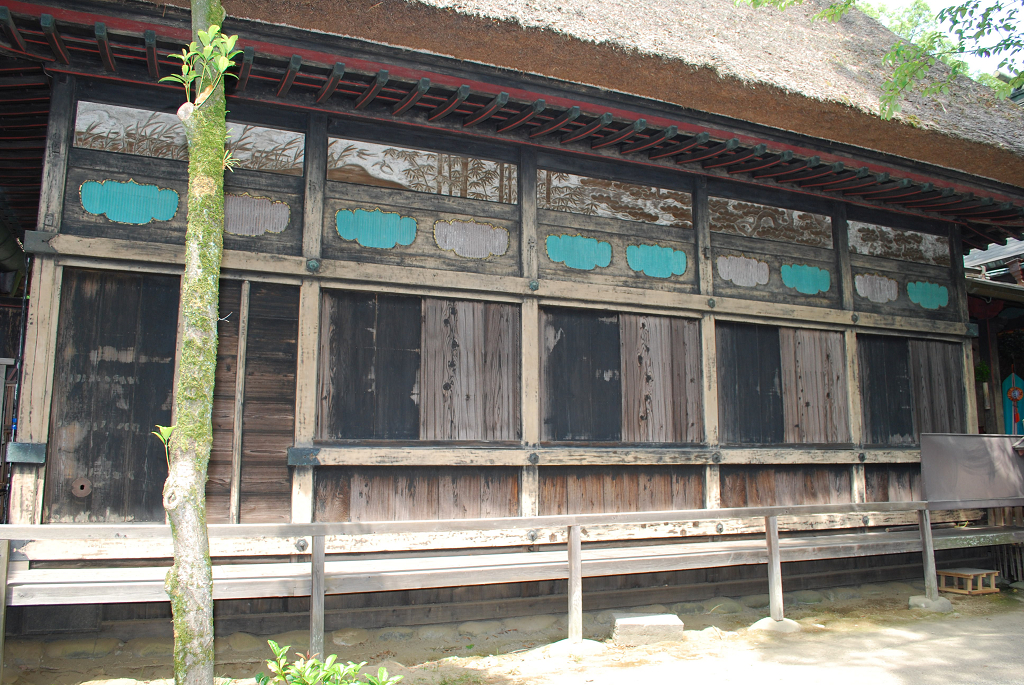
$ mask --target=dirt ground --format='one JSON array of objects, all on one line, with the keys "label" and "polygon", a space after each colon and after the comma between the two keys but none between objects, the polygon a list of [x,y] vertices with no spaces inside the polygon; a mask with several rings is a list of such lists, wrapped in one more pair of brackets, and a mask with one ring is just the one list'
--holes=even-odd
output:
[{"label": "dirt ground", "polygon": [[[574,646],[557,640],[565,635],[565,618],[548,616],[432,626],[402,627],[375,631],[341,630],[328,635],[327,651],[338,653],[340,660],[366,661],[372,673],[381,665],[404,678],[402,685],[605,685],[697,682],[702,684],[807,683],[891,685],[1024,684],[1024,591],[1009,589],[995,595],[971,597],[949,595],[954,611],[947,615],[908,609],[908,594],[921,594],[910,584],[894,583],[827,590],[819,604],[787,604],[787,616],[801,624],[800,633],[780,634],[746,630],[767,612],[762,608],[719,614],[728,597],[697,604],[672,605],[687,627],[682,640],[635,647],[618,646],[611,639],[611,611],[585,614],[585,642]],[[69,642],[7,644],[3,685],[142,685],[163,685],[170,674],[168,645],[157,641],[134,640],[120,643],[101,658],[72,658],[72,649],[88,649],[87,640],[77,647]],[[269,655],[265,638],[242,634],[218,639],[218,685],[249,685]],[[303,651],[307,634],[298,631],[274,637]]]}]

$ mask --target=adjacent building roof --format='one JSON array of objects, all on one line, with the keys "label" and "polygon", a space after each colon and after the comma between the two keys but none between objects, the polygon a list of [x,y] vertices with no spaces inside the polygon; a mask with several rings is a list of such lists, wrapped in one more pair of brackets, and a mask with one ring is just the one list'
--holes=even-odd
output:
[{"label": "adjacent building roof", "polygon": [[[991,90],[965,78],[958,79],[950,93],[939,98],[911,95],[896,122],[878,119],[880,86],[888,75],[880,60],[897,37],[882,25],[856,10],[834,25],[810,17],[828,3],[818,0],[783,11],[737,6],[730,0],[461,0],[223,0],[228,15],[355,37],[605,88],[931,163],[1024,187],[1024,111],[1007,100],[997,100]],[[188,6],[187,0],[172,0],[167,4]]]}]

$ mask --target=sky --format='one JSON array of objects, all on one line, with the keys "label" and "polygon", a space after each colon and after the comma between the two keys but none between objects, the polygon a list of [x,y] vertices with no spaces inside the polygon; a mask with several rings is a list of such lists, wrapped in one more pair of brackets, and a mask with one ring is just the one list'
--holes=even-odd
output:
[{"label": "sky", "polygon": [[[990,73],[995,71],[1001,59],[1000,57],[982,58],[969,55],[964,57],[972,73],[979,71]],[[870,4],[892,10],[901,10],[912,4],[913,0],[869,0]],[[946,7],[953,6],[959,4],[959,0],[926,0],[935,13]]]}]

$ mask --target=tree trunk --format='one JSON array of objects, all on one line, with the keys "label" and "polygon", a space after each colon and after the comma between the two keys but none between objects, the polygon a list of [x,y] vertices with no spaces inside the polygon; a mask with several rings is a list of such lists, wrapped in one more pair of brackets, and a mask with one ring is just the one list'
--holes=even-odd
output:
[{"label": "tree trunk", "polygon": [[[175,563],[166,576],[165,586],[172,603],[174,634],[174,674],[177,685],[212,685],[214,664],[212,579],[205,506],[205,485],[212,441],[212,402],[216,362],[219,278],[222,253],[224,216],[223,167],[226,129],[223,84],[195,109],[188,102],[178,111],[186,130],[189,153],[188,210],[185,268],[181,283],[182,326],[179,355],[180,364],[175,396],[175,430],[171,438],[169,473],[163,492],[163,501],[172,530]],[[193,37],[198,42],[197,31],[221,24],[224,16],[219,0],[191,0]]]}]

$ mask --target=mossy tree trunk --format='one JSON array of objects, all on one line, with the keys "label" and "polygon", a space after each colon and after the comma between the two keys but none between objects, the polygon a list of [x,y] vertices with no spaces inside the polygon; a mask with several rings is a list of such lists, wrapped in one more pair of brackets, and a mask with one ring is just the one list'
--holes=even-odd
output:
[{"label": "mossy tree trunk", "polygon": [[[216,361],[219,278],[222,254],[224,217],[223,168],[226,130],[224,93],[222,83],[198,107],[186,102],[178,112],[187,133],[189,157],[188,212],[185,265],[181,286],[182,331],[180,337],[180,368],[175,393],[175,430],[170,440],[168,477],[163,490],[163,500],[173,534],[174,563],[164,583],[172,603],[175,642],[174,649],[174,674],[177,685],[212,685],[214,664],[212,579],[206,519],[205,487],[212,440],[212,406]],[[197,32],[222,23],[224,13],[219,0],[191,0],[193,40],[198,41]]]}]

